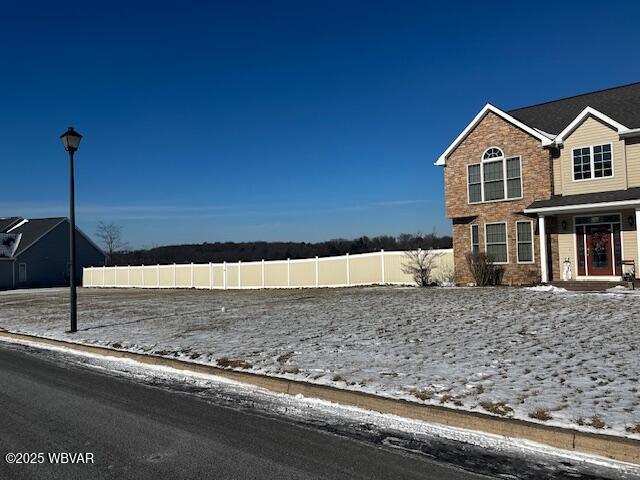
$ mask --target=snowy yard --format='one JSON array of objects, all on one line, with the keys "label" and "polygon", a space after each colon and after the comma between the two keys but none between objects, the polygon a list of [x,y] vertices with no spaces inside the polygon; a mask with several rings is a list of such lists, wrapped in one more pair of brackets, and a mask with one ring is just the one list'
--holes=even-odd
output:
[{"label": "snowy yard", "polygon": [[364,391],[394,397],[546,423],[640,438],[640,295],[619,293],[590,294],[503,288],[440,288],[428,289],[373,287],[350,289],[251,291],[81,290],[79,296],[79,333],[68,335],[67,291],[59,289],[0,293],[0,329],[162,355]]}]

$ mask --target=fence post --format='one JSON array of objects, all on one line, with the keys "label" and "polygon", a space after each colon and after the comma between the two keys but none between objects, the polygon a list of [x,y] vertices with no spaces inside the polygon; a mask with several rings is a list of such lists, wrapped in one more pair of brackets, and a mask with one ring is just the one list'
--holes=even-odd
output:
[{"label": "fence post", "polygon": [[350,281],[350,264],[349,253],[346,253],[346,258],[347,276],[347,286],[350,286],[351,282]]},{"label": "fence post", "polygon": [[141,280],[142,278],[141,284],[141,288],[144,288],[145,284],[144,279],[144,264],[142,264],[141,269]]},{"label": "fence post", "polygon": [[225,260],[223,263],[223,289],[226,290],[227,288],[227,264]]},{"label": "fence post", "polygon": [[192,261],[191,263],[191,269],[190,267],[191,273],[191,288],[194,288],[194,265]]},{"label": "fence post", "polygon": [[177,287],[176,276],[176,270],[177,268],[175,262],[173,265],[173,288],[175,289]]},{"label": "fence post", "polygon": [[291,282],[290,263],[290,258],[287,258],[287,287],[290,288],[291,286]]},{"label": "fence post", "polygon": [[381,249],[380,253],[381,255],[381,270],[382,284],[386,283],[385,282],[385,264],[384,253],[384,249]]},{"label": "fence post", "polygon": [[212,262],[209,262],[209,288],[210,290],[213,289],[213,267]]},{"label": "fence post", "polygon": [[102,286],[105,287],[106,283],[106,265],[103,265],[103,279]]},{"label": "fence post", "polygon": [[157,264],[157,288],[160,288],[160,266],[161,265]]},{"label": "fence post", "polygon": [[240,289],[242,285],[241,280],[241,262],[239,259],[238,264],[238,280],[238,288]]},{"label": "fence post", "polygon": [[315,256],[315,283],[317,289],[319,286],[319,260],[318,256]]},{"label": "fence post", "polygon": [[262,259],[261,264],[262,286],[263,290],[265,287],[265,261],[266,260]]},{"label": "fence post", "polygon": [[127,267],[127,285],[130,289],[131,285],[131,281],[130,277],[131,267],[129,264]]}]

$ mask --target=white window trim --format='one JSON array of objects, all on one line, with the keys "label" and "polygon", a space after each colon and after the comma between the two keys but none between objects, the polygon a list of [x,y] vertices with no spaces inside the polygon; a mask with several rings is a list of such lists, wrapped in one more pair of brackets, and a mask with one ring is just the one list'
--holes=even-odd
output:
[{"label": "white window trim", "polygon": [[[535,247],[533,221],[531,220],[518,220],[515,222],[516,236],[516,255],[518,264],[535,264]],[[530,227],[531,235],[532,260],[528,261],[521,261],[519,257],[519,251],[518,247],[520,243],[526,244],[530,243],[526,241],[521,242],[518,236],[518,223],[529,223]]]},{"label": "white window trim", "polygon": [[[505,265],[510,263],[509,247],[508,234],[508,226],[507,222],[495,222],[491,223],[484,223],[484,235],[485,253],[487,253],[487,225],[505,225],[505,243],[507,258],[506,262],[500,262],[494,261],[493,263],[497,265]],[[495,243],[496,245],[499,243]]]},{"label": "white window trim", "polygon": [[473,228],[476,227],[478,232],[478,244],[477,242],[478,248],[478,252],[482,251],[481,250],[481,245],[479,235],[479,225],[477,224],[471,224],[470,227],[470,243],[471,247],[470,250],[473,254],[473,249],[474,245],[473,240]]},{"label": "white window trim", "polygon": [[[21,262],[17,265],[19,265],[18,274],[18,281],[21,283],[26,283],[28,278],[27,269],[27,265],[25,262]],[[21,279],[20,274],[20,272],[22,267],[24,267],[24,279]]]},{"label": "white window trim", "polygon": [[[571,147],[571,169],[572,181],[578,183],[578,182],[593,181],[605,180],[609,179],[614,178],[615,174],[614,163],[614,147],[612,143],[604,143],[600,144],[587,145],[579,147]],[[612,173],[610,176],[596,177],[594,176],[595,172],[594,147],[597,146],[604,146],[609,144],[611,151],[611,167]],[[591,176],[590,178],[578,179],[575,178],[574,165],[574,151],[582,149],[584,148],[589,148],[590,154],[590,162]]]},{"label": "white window trim", "polygon": [[[506,156],[483,160],[484,153],[491,148],[499,148],[497,147],[489,147],[482,155],[480,162],[469,164],[467,164],[467,176],[466,180],[467,184],[467,201],[469,205],[488,203],[516,201],[524,198],[523,179],[522,157],[520,155]],[[502,162],[503,172],[503,179],[504,197],[499,199],[491,200],[485,200],[485,196],[484,165],[493,162]],[[508,191],[507,185],[508,181],[507,172],[507,160],[516,158],[519,160],[520,168],[520,185],[521,195],[518,197],[507,197]],[[479,165],[480,171],[481,200],[472,202],[470,200],[469,167],[474,166]],[[606,179],[611,177],[602,177]]]},{"label": "white window trim", "polygon": [[[466,180],[467,186],[467,200],[468,204],[476,204],[483,203],[484,196],[482,182],[483,178],[482,169],[482,163],[477,163],[473,164],[467,164],[467,176]],[[471,185],[469,181],[469,169],[473,166],[479,166],[480,174],[480,180],[479,184],[481,189],[481,201],[470,201],[470,187]]]}]

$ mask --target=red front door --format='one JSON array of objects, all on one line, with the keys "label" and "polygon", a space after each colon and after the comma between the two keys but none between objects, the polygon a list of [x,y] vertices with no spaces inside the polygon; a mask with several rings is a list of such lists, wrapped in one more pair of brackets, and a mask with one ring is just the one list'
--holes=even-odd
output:
[{"label": "red front door", "polygon": [[604,224],[600,225],[586,226],[586,250],[588,275],[600,276],[610,276],[614,275],[614,258],[612,229],[610,224]]}]

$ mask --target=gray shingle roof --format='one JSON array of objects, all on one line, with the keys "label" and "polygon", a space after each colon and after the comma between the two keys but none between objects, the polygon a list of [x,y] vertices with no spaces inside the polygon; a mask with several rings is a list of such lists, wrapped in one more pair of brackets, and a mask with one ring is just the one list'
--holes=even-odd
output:
[{"label": "gray shingle roof", "polygon": [[51,229],[67,219],[64,217],[54,217],[56,218],[32,219],[30,220],[19,227],[11,231],[12,234],[22,234],[19,245],[13,256],[17,256],[34,242]]},{"label": "gray shingle roof", "polygon": [[23,219],[20,217],[8,217],[6,218],[0,218],[0,233],[6,233],[6,229],[7,230],[17,223]]},{"label": "gray shingle roof", "polygon": [[536,201],[527,207],[527,209],[554,207],[572,206],[576,205],[598,203],[636,200],[640,200],[640,187],[634,187],[626,190],[622,190],[581,194],[562,196],[554,196],[550,199]]},{"label": "gray shingle roof", "polygon": [[585,108],[589,106],[607,115],[613,119],[629,128],[640,128],[640,82],[584,94],[509,111],[508,113],[528,126],[536,128],[545,132],[557,135]]}]

